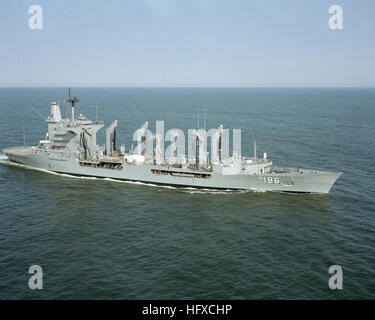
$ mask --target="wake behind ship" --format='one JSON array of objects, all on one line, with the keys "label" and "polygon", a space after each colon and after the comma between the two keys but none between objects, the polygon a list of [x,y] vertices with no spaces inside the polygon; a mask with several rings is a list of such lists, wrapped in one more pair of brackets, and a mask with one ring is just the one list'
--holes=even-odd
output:
[{"label": "wake behind ship", "polygon": [[[39,141],[39,145],[9,148],[2,151],[12,161],[35,168],[47,170],[53,172],[86,177],[109,178],[124,181],[134,181],[162,185],[211,189],[251,190],[260,191],[275,191],[293,193],[328,193],[342,173],[294,168],[283,168],[273,167],[272,162],[265,154],[263,158],[257,158],[255,144],[253,157],[239,157],[235,154],[230,158],[223,159],[221,152],[223,126],[218,127],[217,156],[214,161],[201,161],[198,153],[200,140],[198,135],[194,141],[193,149],[197,154],[192,157],[174,157],[166,162],[160,151],[157,143],[155,154],[147,157],[146,144],[143,153],[137,154],[132,151],[126,153],[124,146],[117,150],[116,141],[117,120],[113,122],[106,130],[106,147],[97,146],[96,134],[105,124],[101,121],[91,121],[81,114],[76,119],[75,114],[75,105],[80,100],[76,97],[71,97],[69,88],[69,98],[64,101],[71,104],[71,118],[62,119],[60,107],[56,102],[52,102],[50,114],[46,121],[48,125],[48,132],[45,139]],[[146,134],[148,122],[143,126]]]}]

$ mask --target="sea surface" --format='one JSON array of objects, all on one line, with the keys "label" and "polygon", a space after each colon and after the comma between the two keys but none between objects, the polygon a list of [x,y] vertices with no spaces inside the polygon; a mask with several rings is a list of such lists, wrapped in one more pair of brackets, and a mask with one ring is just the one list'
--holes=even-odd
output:
[{"label": "sea surface", "polygon": [[[178,128],[185,130],[197,127],[197,110],[202,121],[204,111],[207,129],[220,126],[242,129],[242,151],[249,156],[252,152],[252,134],[256,137],[259,156],[266,152],[275,165],[340,171],[344,173],[328,195],[294,195],[269,192],[239,192],[180,189],[84,178],[75,178],[28,169],[23,166],[11,164],[0,150],[0,299],[375,299],[375,174],[375,89],[367,88],[85,88],[72,88],[72,94],[80,97],[76,114],[82,113],[95,121],[96,116],[108,125],[115,119],[119,121],[118,142],[130,148],[134,131],[148,119],[151,131],[155,131],[155,120],[165,120],[165,129]],[[35,145],[45,137],[46,125],[43,119],[48,115],[51,101],[61,101],[63,117],[66,111],[63,101],[67,94],[66,88],[0,88],[0,149],[21,145]],[[43,290],[30,290],[28,269],[31,265],[40,265],[43,269]],[[328,285],[330,265],[340,265],[343,271],[343,290],[331,290]],[[105,129],[99,132],[99,144],[104,144]]]}]

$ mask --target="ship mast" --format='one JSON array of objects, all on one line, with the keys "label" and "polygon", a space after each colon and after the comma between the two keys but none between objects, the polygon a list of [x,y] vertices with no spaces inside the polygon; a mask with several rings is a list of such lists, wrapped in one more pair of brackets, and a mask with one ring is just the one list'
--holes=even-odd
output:
[{"label": "ship mast", "polygon": [[218,145],[219,159],[219,163],[222,163],[222,139],[223,129],[223,125],[220,125],[219,130],[218,128],[219,132],[219,138]]},{"label": "ship mast", "polygon": [[26,141],[25,134],[25,129],[23,126],[23,136],[24,144],[24,148],[26,146],[26,142],[24,141]]},{"label": "ship mast", "polygon": [[76,102],[79,102],[79,100],[77,96],[71,97],[70,87],[68,87],[68,99],[64,100],[64,102],[66,102],[71,103],[72,111],[72,121],[74,121],[74,117],[75,105]]},{"label": "ship mast", "polygon": [[254,137],[254,161],[256,164],[257,160],[257,156],[256,141]]}]

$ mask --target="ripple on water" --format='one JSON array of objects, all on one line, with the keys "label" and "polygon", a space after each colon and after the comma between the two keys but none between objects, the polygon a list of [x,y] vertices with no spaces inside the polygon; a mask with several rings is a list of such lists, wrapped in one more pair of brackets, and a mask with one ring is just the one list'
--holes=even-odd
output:
[{"label": "ripple on water", "polygon": [[[266,192],[240,191],[166,187],[56,174],[44,171],[26,170],[24,166],[12,163],[0,153],[0,266],[8,275],[2,279],[1,299],[79,299],[195,299],[248,299],[252,298],[321,299],[375,298],[375,267],[373,196],[375,190],[371,173],[371,161],[374,157],[374,115],[372,111],[375,91],[324,89],[221,89],[164,89],[91,89],[78,88],[81,101],[91,101],[97,91],[106,99],[108,112],[104,116],[107,123],[114,113],[124,129],[118,132],[119,141],[131,141],[135,122],[143,123],[145,113],[152,119],[158,119],[161,106],[169,121],[179,127],[188,128],[192,101],[204,101],[212,110],[213,124],[225,118],[227,127],[243,127],[244,136],[249,136],[246,118],[263,125],[256,128],[260,147],[266,146],[276,165],[303,166],[344,172],[329,195],[294,195]],[[46,130],[26,111],[30,100],[41,106],[39,111],[48,110],[49,96],[61,96],[65,91],[58,88],[42,89],[1,89],[0,106],[4,116],[0,118],[0,128],[7,128],[0,137],[0,146],[22,145],[23,141],[8,114],[30,123],[30,139],[36,143]],[[35,293],[27,289],[27,267],[39,263],[44,269],[44,290]],[[328,290],[328,267],[334,264],[342,265],[344,272],[344,290]],[[92,112],[82,104],[82,113]],[[98,144],[103,145],[105,139],[99,136]],[[244,144],[245,153],[250,154],[249,146]],[[127,112],[121,109],[125,100]],[[284,112],[280,121],[280,107]]]}]

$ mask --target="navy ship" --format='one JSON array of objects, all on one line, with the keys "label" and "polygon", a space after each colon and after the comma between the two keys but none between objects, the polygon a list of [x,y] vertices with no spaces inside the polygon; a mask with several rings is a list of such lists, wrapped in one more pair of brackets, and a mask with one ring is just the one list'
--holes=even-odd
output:
[{"label": "navy ship", "polygon": [[[31,146],[23,146],[4,149],[3,153],[12,161],[34,168],[47,170],[51,172],[83,177],[107,178],[124,181],[130,181],[178,187],[185,187],[213,189],[271,191],[294,193],[314,193],[325,194],[329,192],[335,182],[343,173],[295,168],[275,167],[265,153],[262,157],[257,157],[256,150],[256,144],[254,142],[254,155],[250,157],[241,157],[235,154],[231,157],[224,159],[222,155],[222,137],[223,125],[218,128],[217,150],[218,156],[214,161],[202,161],[199,155],[199,138],[195,139],[193,149],[196,155],[192,157],[180,157],[174,161],[166,161],[157,145],[154,153],[147,156],[145,139],[143,152],[137,153],[132,150],[126,153],[123,145],[117,150],[116,135],[117,121],[113,122],[106,130],[106,146],[97,146],[97,133],[105,124],[101,121],[91,121],[81,114],[75,118],[75,111],[76,105],[79,101],[78,97],[72,97],[69,90],[68,97],[65,102],[71,104],[71,118],[62,118],[60,108],[56,102],[52,102],[49,116],[46,120],[49,128],[45,138],[39,141],[39,145]],[[148,125],[147,121],[143,126],[145,134]]]}]

